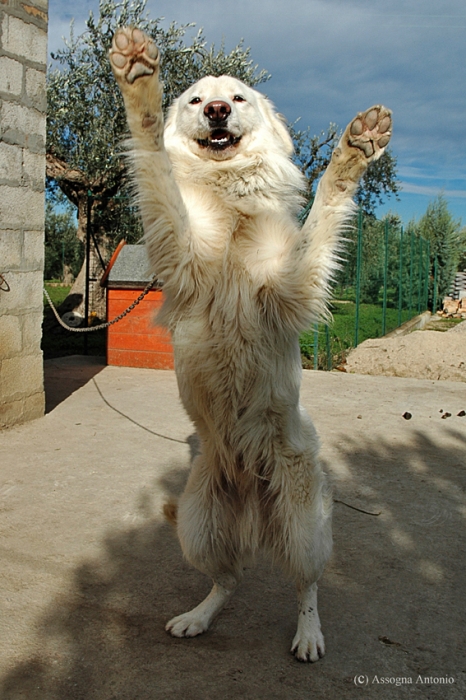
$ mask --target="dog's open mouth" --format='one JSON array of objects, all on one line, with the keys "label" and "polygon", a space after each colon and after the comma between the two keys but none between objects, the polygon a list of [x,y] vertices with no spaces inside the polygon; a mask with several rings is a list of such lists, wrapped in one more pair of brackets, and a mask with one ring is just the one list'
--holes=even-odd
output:
[{"label": "dog's open mouth", "polygon": [[235,145],[239,142],[241,137],[236,137],[225,129],[214,129],[207,139],[198,140],[198,143],[201,147],[208,148],[215,150],[222,150]]}]

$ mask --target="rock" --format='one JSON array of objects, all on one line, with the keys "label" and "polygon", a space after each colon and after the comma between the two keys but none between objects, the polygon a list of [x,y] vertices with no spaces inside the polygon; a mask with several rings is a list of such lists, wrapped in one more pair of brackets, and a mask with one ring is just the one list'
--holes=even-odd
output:
[{"label": "rock", "polygon": [[443,308],[444,311],[448,314],[456,314],[459,308],[459,300],[447,300],[449,301],[444,301]]}]

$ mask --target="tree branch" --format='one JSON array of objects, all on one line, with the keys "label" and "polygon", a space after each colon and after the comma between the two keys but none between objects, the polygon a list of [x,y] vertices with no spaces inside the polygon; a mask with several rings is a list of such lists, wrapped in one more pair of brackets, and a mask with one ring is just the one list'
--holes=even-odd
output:
[{"label": "tree branch", "polygon": [[89,185],[88,177],[82,171],[76,168],[70,168],[66,162],[49,151],[46,155],[46,176],[54,180],[70,201],[78,207],[79,196],[88,189]]},{"label": "tree branch", "polygon": [[[323,147],[328,145],[332,143],[335,139],[336,131],[331,131],[328,135],[326,139],[317,144],[313,144],[311,151],[311,158],[307,164],[303,168],[303,172],[313,165],[319,152]],[[328,158],[322,168],[323,169],[328,165],[329,159]]]}]

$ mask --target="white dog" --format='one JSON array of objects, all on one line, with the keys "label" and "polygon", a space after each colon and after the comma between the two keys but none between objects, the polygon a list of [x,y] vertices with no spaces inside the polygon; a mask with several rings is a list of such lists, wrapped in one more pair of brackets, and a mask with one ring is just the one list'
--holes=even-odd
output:
[{"label": "white dog", "polygon": [[166,627],[175,637],[191,637],[204,632],[232,594],[242,576],[244,562],[264,547],[297,584],[299,609],[298,628],[291,647],[298,659],[315,661],[325,653],[317,607],[317,584],[332,548],[331,521],[332,498],[318,459],[318,441],[311,421],[299,404],[301,369],[298,335],[325,314],[329,281],[335,266],[340,231],[354,210],[352,197],[369,162],[380,156],[391,135],[391,112],[379,105],[359,114],[348,126],[319,185],[311,213],[301,229],[296,220],[302,203],[303,177],[291,161],[292,143],[287,129],[266,98],[232,77],[206,77],[191,87],[172,105],[164,131],[159,78],[159,52],[151,40],[138,29],[126,28],[117,31],[110,54],[113,70],[123,95],[132,138],[131,160],[151,266],[164,283],[165,304],[160,318],[172,332],[179,389],[184,406],[195,425],[202,446],[177,509],[177,530],[183,553],[192,564],[213,579],[212,592],[196,608],[171,620]]}]

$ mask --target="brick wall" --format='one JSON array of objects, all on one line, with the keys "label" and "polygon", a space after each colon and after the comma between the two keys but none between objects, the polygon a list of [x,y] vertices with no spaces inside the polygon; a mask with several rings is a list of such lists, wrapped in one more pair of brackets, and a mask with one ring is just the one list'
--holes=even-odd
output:
[{"label": "brick wall", "polygon": [[0,272],[5,281],[0,288],[0,426],[10,425],[41,416],[44,411],[43,366],[40,344],[41,338],[44,241],[44,201],[46,102],[45,79],[47,52],[47,0],[0,0]]}]

